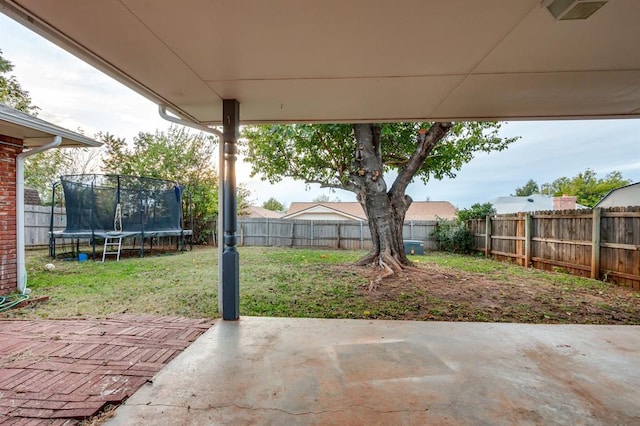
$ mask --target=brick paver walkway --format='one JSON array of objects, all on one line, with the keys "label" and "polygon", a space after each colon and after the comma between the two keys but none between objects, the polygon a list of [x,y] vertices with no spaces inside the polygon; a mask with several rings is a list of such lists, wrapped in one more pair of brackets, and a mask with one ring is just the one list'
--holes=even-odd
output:
[{"label": "brick paver walkway", "polygon": [[0,424],[55,425],[71,425],[96,414],[107,404],[119,404],[134,392],[213,324],[213,320],[203,320],[174,317],[119,315],[101,319],[33,320],[0,320]]}]

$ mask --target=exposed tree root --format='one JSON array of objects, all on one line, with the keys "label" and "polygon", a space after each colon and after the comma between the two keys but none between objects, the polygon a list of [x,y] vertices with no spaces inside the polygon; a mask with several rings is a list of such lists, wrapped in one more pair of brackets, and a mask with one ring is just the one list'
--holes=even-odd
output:
[{"label": "exposed tree root", "polygon": [[379,261],[380,267],[384,269],[384,265],[390,267],[393,271],[397,272],[401,272],[405,269],[405,265],[402,264],[396,257],[391,255],[387,253],[385,253],[380,256]]},{"label": "exposed tree root", "polygon": [[356,266],[368,266],[374,263],[375,263],[378,258],[378,254],[374,252],[371,252],[360,259],[353,264]]},{"label": "exposed tree root", "polygon": [[385,279],[399,273],[406,271],[419,271],[419,269],[407,265],[403,265],[399,259],[389,253],[384,253],[378,254],[374,253],[370,253],[353,264],[356,266],[370,266],[381,269],[381,273],[374,279],[370,283],[368,287],[369,291],[375,290],[380,283]]},{"label": "exposed tree root", "polygon": [[416,272],[420,273],[425,271],[424,270],[419,268],[415,267],[413,263],[411,265],[407,266],[408,265],[403,266],[403,272]]},{"label": "exposed tree root", "polygon": [[375,279],[371,281],[368,288],[369,292],[375,290],[377,286],[382,280],[391,276],[395,275],[396,272],[384,262],[380,258],[379,263],[380,267],[385,271],[383,272]]}]

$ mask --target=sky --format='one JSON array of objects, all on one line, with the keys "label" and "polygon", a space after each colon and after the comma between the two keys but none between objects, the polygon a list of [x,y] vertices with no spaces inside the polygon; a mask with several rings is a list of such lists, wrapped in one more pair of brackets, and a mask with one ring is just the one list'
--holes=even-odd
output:
[{"label": "sky", "polygon": [[[500,196],[508,196],[530,179],[540,184],[552,181],[559,177],[572,177],[588,168],[594,170],[600,178],[615,170],[622,172],[623,177],[634,182],[640,181],[640,119],[617,120],[510,122],[503,124],[500,136],[521,138],[505,151],[479,154],[459,171],[455,179],[433,180],[427,184],[417,181],[409,186],[407,193],[416,201],[449,201],[458,208],[467,208],[476,203],[484,203]],[[88,137],[100,131],[108,132],[131,142],[138,132],[153,132],[166,129],[171,125],[159,116],[156,105],[114,80],[0,13],[0,49],[3,57],[14,64],[13,72],[23,88],[29,91],[34,104],[40,107],[39,118],[71,130],[81,129]],[[325,195],[345,201],[356,201],[352,193],[344,191],[331,192],[318,186],[287,179],[276,185],[269,185],[258,177],[250,178],[250,165],[240,161],[237,167],[237,179],[251,191],[254,204],[260,205],[272,196],[287,206],[293,201],[311,201],[320,195]]]}]

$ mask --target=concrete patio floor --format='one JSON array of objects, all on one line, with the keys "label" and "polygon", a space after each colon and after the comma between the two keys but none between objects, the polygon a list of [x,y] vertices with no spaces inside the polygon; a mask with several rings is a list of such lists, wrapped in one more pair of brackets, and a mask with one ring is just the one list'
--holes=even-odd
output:
[{"label": "concrete patio floor", "polygon": [[640,326],[542,325],[270,318],[243,317],[237,322],[218,322],[119,407],[109,425],[153,424],[157,425],[264,424],[278,425],[301,424],[343,425],[402,424],[565,424],[569,425],[640,424]]}]

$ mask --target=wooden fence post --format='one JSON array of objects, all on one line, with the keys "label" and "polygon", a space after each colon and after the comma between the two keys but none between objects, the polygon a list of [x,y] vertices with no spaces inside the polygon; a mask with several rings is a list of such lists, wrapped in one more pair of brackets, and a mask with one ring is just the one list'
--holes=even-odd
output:
[{"label": "wooden fence post", "polygon": [[516,253],[516,262],[521,266],[525,266],[525,256],[526,258],[525,247],[526,243],[525,241],[526,237],[525,235],[526,231],[523,229],[526,224],[526,214],[522,212],[518,212],[516,219],[516,239],[515,243]]},{"label": "wooden fence post", "polygon": [[266,221],[266,233],[265,242],[265,246],[270,246],[270,232],[269,219],[267,216]]},{"label": "wooden fence post", "polygon": [[592,229],[592,245],[591,268],[591,279],[599,279],[600,265],[600,242],[601,234],[600,236],[601,224],[601,208],[593,208]]},{"label": "wooden fence post", "polygon": [[291,226],[291,242],[290,246],[293,247],[294,245],[294,240],[295,236],[294,232],[295,226],[295,222],[292,221]]},{"label": "wooden fence post", "polygon": [[488,214],[485,219],[485,257],[489,257],[491,253],[491,218]]},{"label": "wooden fence post", "polygon": [[340,224],[338,223],[336,224],[337,230],[337,249],[340,249],[341,242],[340,239],[341,238],[340,233]]},{"label": "wooden fence post", "polygon": [[531,243],[532,219],[531,215],[528,211],[525,215],[525,266],[526,268],[530,267],[531,261]]}]

